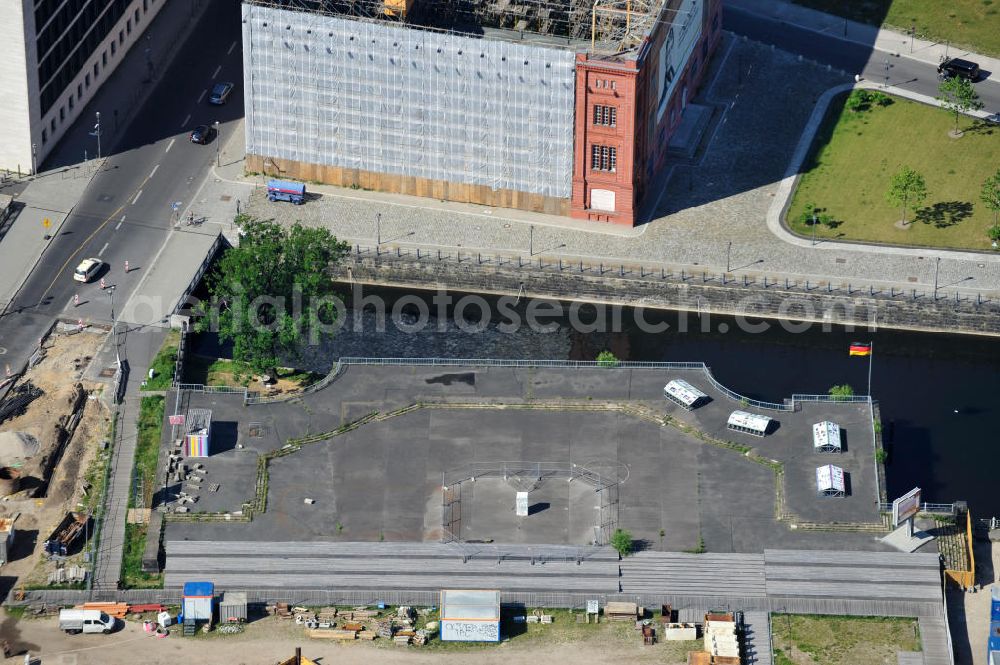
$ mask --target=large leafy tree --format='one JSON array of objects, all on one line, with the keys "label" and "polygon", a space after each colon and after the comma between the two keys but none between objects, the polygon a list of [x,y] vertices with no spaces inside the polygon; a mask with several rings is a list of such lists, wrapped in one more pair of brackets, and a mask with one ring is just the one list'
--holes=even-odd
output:
[{"label": "large leafy tree", "polygon": [[251,370],[259,374],[272,375],[281,358],[297,358],[304,341],[317,339],[328,332],[337,315],[334,299],[336,292],[328,268],[348,252],[348,246],[323,228],[306,228],[297,223],[287,228],[273,222],[244,217],[240,222],[242,232],[239,246],[226,250],[206,282],[214,308],[197,322],[197,330],[216,330],[223,341],[233,341],[233,359],[247,363]]},{"label": "large leafy tree", "polygon": [[958,135],[959,129],[959,120],[961,115],[973,110],[983,109],[983,104],[971,83],[967,80],[956,75],[943,81],[939,87],[939,94],[936,99],[941,103],[942,107],[953,116],[955,125],[953,134]]},{"label": "large leafy tree", "polygon": [[987,208],[993,212],[994,218],[993,230],[991,235],[997,235],[996,232],[1000,216],[1000,169],[995,173],[983,182],[980,197],[981,200]]},{"label": "large leafy tree", "polygon": [[886,197],[889,202],[902,207],[902,221],[906,223],[906,212],[909,205],[919,205],[927,196],[926,184],[922,175],[908,166],[904,166],[892,177]]}]

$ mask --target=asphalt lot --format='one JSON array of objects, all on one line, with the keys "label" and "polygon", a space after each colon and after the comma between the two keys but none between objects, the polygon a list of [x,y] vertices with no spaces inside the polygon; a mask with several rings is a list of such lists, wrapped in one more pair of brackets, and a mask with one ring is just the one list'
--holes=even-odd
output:
[{"label": "asphalt lot", "polygon": [[[799,412],[770,412],[781,424],[765,440],[726,430],[726,417],[741,405],[716,392],[701,372],[616,369],[354,367],[325,389],[294,401],[245,407],[238,396],[189,394],[183,407],[213,408],[213,455],[204,462],[210,483],[220,484],[218,492],[200,491],[196,511],[237,511],[253,494],[257,454],[284,446],[289,438],[331,430],[373,411],[388,412],[415,402],[451,403],[451,408],[425,408],[363,426],[271,461],[267,511],[249,524],[169,524],[167,539],[293,541],[340,540],[437,541],[441,536],[443,474],[460,474],[469,464],[522,461],[573,464],[620,471],[618,523],[646,546],[677,551],[695,548],[702,537],[709,551],[761,551],[765,547],[829,547],[831,535],[793,530],[775,519],[775,476],[770,468],[750,460],[738,451],[707,444],[673,426],[661,426],[619,411],[596,410],[606,403],[646,405],[686,422],[715,437],[753,446],[761,455],[784,463],[787,509],[803,522],[876,522],[872,433],[866,406],[850,404],[805,404]],[[512,517],[515,487],[497,477],[462,483],[460,537],[506,543],[587,544],[595,531],[595,495],[562,479],[547,479],[528,497],[533,510],[527,519]],[[713,397],[712,401],[691,413],[666,402],[660,394],[665,381],[680,376]],[[811,424],[826,419],[837,421],[846,430],[847,450],[837,456],[812,452]],[[834,498],[816,495],[814,468],[827,462],[842,466],[849,476],[849,496]],[[455,404],[521,404],[528,400],[552,402],[556,409],[455,408]],[[837,547],[874,548],[871,534],[834,534]],[[582,404],[594,410],[558,409],[559,402]]]}]

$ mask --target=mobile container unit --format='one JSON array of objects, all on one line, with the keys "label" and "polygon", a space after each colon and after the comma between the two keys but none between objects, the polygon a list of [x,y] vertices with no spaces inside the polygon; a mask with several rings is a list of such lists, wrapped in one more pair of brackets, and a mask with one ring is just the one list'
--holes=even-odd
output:
[{"label": "mobile container unit", "polygon": [[248,610],[247,605],[247,594],[243,592],[225,592],[222,596],[219,607],[219,613],[220,623],[242,623],[247,621]]},{"label": "mobile container unit", "polygon": [[9,559],[10,552],[13,547],[15,536],[15,531],[14,524],[18,516],[16,515],[12,517],[0,517],[0,565],[6,564]]},{"label": "mobile container unit", "polygon": [[496,590],[442,590],[441,595],[440,623],[441,627],[440,637],[442,641],[492,642],[500,642],[500,592]]},{"label": "mobile container unit", "polygon": [[665,398],[688,410],[692,410],[709,397],[684,380],[675,379],[665,385],[663,393]]},{"label": "mobile container unit", "polygon": [[297,183],[288,181],[270,180],[267,185],[267,193],[270,201],[287,201],[297,205],[303,204],[305,195],[305,185],[301,183]]},{"label": "mobile container unit", "polygon": [[772,419],[766,416],[736,410],[731,413],[727,422],[728,429],[748,434],[755,436],[762,437],[766,435],[771,425]]},{"label": "mobile container unit", "polygon": [[841,429],[838,424],[828,421],[824,421],[813,425],[813,442],[815,451],[825,453],[838,453],[842,451],[842,442]]},{"label": "mobile container unit", "polygon": [[185,457],[201,458],[210,456],[210,446],[212,411],[207,409],[189,409],[185,420],[186,428],[184,447]]},{"label": "mobile container unit", "polygon": [[842,468],[832,465],[826,465],[816,468],[816,473],[817,493],[821,496],[827,496],[842,497],[846,495],[846,481],[845,474]]},{"label": "mobile container unit", "polygon": [[185,622],[192,621],[196,623],[213,622],[214,583],[210,582],[186,582],[183,587],[182,615]]},{"label": "mobile container unit", "polygon": [[991,621],[1000,621],[1000,585],[995,585],[991,587]]},{"label": "mobile container unit", "polygon": [[988,640],[988,665],[1000,665],[1000,620],[992,620],[990,626],[990,634]]}]

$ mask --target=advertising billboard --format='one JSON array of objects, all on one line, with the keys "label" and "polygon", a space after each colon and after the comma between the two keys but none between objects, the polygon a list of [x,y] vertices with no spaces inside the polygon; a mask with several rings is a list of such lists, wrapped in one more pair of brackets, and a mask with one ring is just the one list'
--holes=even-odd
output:
[{"label": "advertising billboard", "polygon": [[921,488],[915,488],[901,497],[897,498],[893,503],[893,525],[897,526],[904,521],[916,515],[919,511],[921,503]]}]

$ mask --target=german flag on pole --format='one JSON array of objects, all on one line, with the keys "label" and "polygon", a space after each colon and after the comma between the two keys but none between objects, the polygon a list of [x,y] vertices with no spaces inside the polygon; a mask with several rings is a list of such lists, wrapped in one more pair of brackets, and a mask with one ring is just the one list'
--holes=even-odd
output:
[{"label": "german flag on pole", "polygon": [[869,343],[863,343],[855,342],[850,345],[849,350],[849,356],[870,356],[872,352],[872,345]]}]

